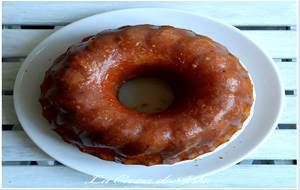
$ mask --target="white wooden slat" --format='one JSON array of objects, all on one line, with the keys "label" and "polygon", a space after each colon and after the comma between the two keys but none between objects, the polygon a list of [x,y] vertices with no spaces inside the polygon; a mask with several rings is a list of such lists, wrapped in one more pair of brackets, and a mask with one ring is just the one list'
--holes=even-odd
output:
[{"label": "white wooden slat", "polygon": [[[14,131],[3,131],[2,138],[3,136],[2,155],[2,160],[5,161],[50,161],[55,160],[49,156],[37,147],[31,140],[23,130],[16,130]],[[265,160],[269,159],[284,160],[290,160],[297,159],[297,131],[292,129],[290,130],[275,130],[271,136],[258,150],[245,159],[258,159]]]},{"label": "white wooden slat", "polygon": [[14,29],[10,30],[6,29],[2,29],[2,57],[25,57],[41,42],[47,37],[51,34],[52,34],[54,30],[22,30]]},{"label": "white wooden slat", "polygon": [[273,58],[296,58],[297,56],[297,31],[282,31],[278,30],[262,31],[258,31],[244,30],[243,32],[248,35],[254,40],[260,44],[271,56]]},{"label": "white wooden slat", "polygon": [[[266,49],[267,52],[274,58],[297,58],[297,31],[284,30],[280,30],[272,31],[274,30],[266,31],[252,31],[244,30],[243,32],[248,35]],[[56,30],[29,30],[7,29],[3,29],[2,32],[3,39],[2,44],[3,49],[2,52],[2,57],[26,57],[33,49],[36,46],[44,39]]]},{"label": "white wooden slat", "polygon": [[34,25],[38,24],[51,25],[64,25],[89,16],[105,12],[122,9],[133,8],[160,8],[177,9],[208,16],[215,18],[233,25],[246,25],[251,26],[256,25],[272,26],[276,25],[285,26],[296,25],[297,21],[297,3],[294,1],[281,2],[269,1],[215,1],[135,1],[117,1],[113,2],[107,1],[97,2],[93,1],[83,2],[39,2],[14,2],[4,1],[2,5],[2,24],[30,24]]},{"label": "white wooden slat", "polygon": [[[2,171],[3,175],[2,180],[2,187],[5,188],[107,188],[111,187],[118,188],[153,188],[157,187],[164,188],[240,188],[297,188],[297,165],[253,165],[249,166],[245,165],[235,165],[225,170],[208,176],[203,176],[202,180],[206,182],[201,184],[199,180],[202,176],[196,177],[184,174],[178,182],[161,184],[140,184],[116,182],[115,181],[120,174],[116,174],[116,179],[111,179],[105,183],[101,183],[104,179],[99,178],[90,183],[93,179],[93,176],[82,173],[65,166],[3,166]],[[99,168],[99,175],[105,176],[106,175],[101,173],[101,168]],[[127,179],[133,179],[129,175]],[[146,178],[140,178],[143,179],[150,180]]]},{"label": "white wooden slat", "polygon": [[[297,89],[297,62],[283,62],[276,60],[276,63],[279,69],[282,76],[285,88],[289,90],[290,89]],[[7,91],[12,91],[13,89],[15,79],[18,71],[22,63],[18,62],[3,62],[2,65],[2,90]]]},{"label": "white wooden slat", "polygon": [[[296,124],[297,122],[297,97],[295,96],[286,96],[285,100],[285,104],[282,116],[279,122],[279,124]],[[3,102],[2,109],[2,124],[19,124],[19,122],[16,115],[13,104],[13,97],[11,96],[2,96],[2,104]]]},{"label": "white wooden slat", "polygon": [[297,97],[295,96],[285,96],[285,102],[282,116],[279,122],[279,124],[297,124]]},{"label": "white wooden slat", "polygon": [[248,157],[245,159],[271,160],[285,160],[283,159],[290,160],[297,159],[297,130],[293,129],[276,129],[267,141],[256,151]]},{"label": "white wooden slat", "polygon": [[16,114],[14,107],[13,100],[13,96],[2,96],[2,124],[5,125],[15,124],[19,124],[19,121]]},{"label": "white wooden slat", "polygon": [[2,131],[2,139],[3,137],[2,146],[2,161],[53,161],[54,159],[47,154],[38,147],[28,136],[23,130],[17,130],[13,131]]},{"label": "white wooden slat", "polygon": [[283,80],[284,86],[286,90],[291,89],[297,89],[297,64],[298,66],[297,62],[285,62],[277,61],[275,62],[281,74]]},{"label": "white wooden slat", "polygon": [[22,64],[21,62],[12,62],[6,63],[8,62],[3,62],[2,65],[2,90],[7,91],[12,91],[13,89],[15,80],[18,72]]}]

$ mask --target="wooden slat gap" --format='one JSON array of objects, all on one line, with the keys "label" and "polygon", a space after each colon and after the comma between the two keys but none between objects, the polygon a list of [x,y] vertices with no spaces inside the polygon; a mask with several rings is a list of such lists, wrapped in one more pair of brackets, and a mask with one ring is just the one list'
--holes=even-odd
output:
[{"label": "wooden slat gap", "polygon": [[[243,25],[236,25],[233,27],[235,27],[241,30],[296,30],[295,27],[297,26],[290,26],[280,25],[276,26],[268,25],[260,25],[254,26],[256,25],[251,26]],[[2,29],[53,29],[58,26],[63,27],[61,26],[65,26],[71,23],[69,23],[62,25],[42,24],[38,23],[34,24],[30,23],[32,24],[13,25],[4,25],[3,24]]]},{"label": "wooden slat gap", "polygon": [[3,90],[2,91],[2,95],[8,96],[13,95],[13,91],[7,90],[9,91]]},{"label": "wooden slat gap", "polygon": [[[19,24],[11,25],[2,25],[2,29],[54,29],[56,27],[63,27],[67,25],[68,24],[63,25],[58,25],[48,24],[44,24],[39,23],[35,24],[27,24],[17,25]],[[71,23],[67,23],[69,24]]]},{"label": "wooden slat gap", "polygon": [[2,57],[2,63],[5,62],[22,62],[20,63],[25,62],[23,61],[27,58],[25,57],[22,56],[18,57]]},{"label": "wooden slat gap", "polygon": [[296,92],[295,94],[295,90],[285,90],[285,95],[288,96],[295,96]]},{"label": "wooden slat gap", "polygon": [[[297,165],[297,160],[293,159],[276,160],[272,160],[254,159],[252,160],[246,159],[236,164],[237,165],[243,164],[244,165],[243,161],[249,161],[250,164],[248,165]],[[38,165],[44,165],[51,166],[60,165],[64,165],[57,161],[50,160],[48,161],[44,160],[46,161],[2,161],[2,164],[7,165],[27,165],[31,166]],[[28,162],[28,164],[24,164],[21,162]],[[47,163],[47,162],[51,162],[52,163]]]},{"label": "wooden slat gap", "polygon": [[278,124],[277,128],[275,129],[283,130],[281,129],[288,130],[292,130],[297,129],[297,124]]},{"label": "wooden slat gap", "polygon": [[14,126],[15,125],[2,125],[2,130],[12,130]]},{"label": "wooden slat gap", "polygon": [[21,29],[39,29],[37,30],[43,29],[41,30],[45,29],[49,30],[50,28],[50,30],[55,28],[55,26],[53,25],[21,25],[21,27],[20,25]]},{"label": "wooden slat gap", "polygon": [[246,161],[252,164],[246,164],[249,165],[297,165],[297,160],[293,159],[276,160],[270,160],[256,159],[252,160],[246,159],[236,164],[237,165],[247,165],[242,163]]},{"label": "wooden slat gap", "polygon": [[273,58],[273,61],[276,62],[297,62],[297,58]]},{"label": "wooden slat gap", "polygon": [[297,165],[297,160],[253,160],[252,165]]},{"label": "wooden slat gap", "polygon": [[297,59],[289,58],[291,59],[281,59],[281,62],[297,62]]},{"label": "wooden slat gap", "polygon": [[234,26],[237,28],[241,30],[291,30],[291,26],[271,26],[273,25],[268,26],[268,25],[263,26],[257,25],[259,26]]}]

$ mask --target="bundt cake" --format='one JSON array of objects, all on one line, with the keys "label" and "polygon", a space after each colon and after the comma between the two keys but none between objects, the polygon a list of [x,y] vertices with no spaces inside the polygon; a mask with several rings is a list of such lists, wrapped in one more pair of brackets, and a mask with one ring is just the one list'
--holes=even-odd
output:
[{"label": "bundt cake", "polygon": [[[156,26],[147,25],[124,26],[117,29],[104,30],[96,35],[84,38],[80,43],[71,46],[65,53],[58,57],[47,71],[41,87],[41,95],[39,100],[43,109],[43,115],[49,122],[55,132],[59,134],[64,141],[78,147],[82,152],[91,154],[102,159],[127,164],[149,165],[164,164],[171,164],[185,160],[193,159],[205,153],[213,151],[220,145],[230,140],[231,136],[240,129],[250,113],[250,109],[253,103],[253,87],[246,69],[239,63],[239,59],[230,53],[226,47],[214,41],[208,37],[197,34],[190,30],[175,28],[171,26]],[[118,93],[120,88],[125,82],[140,77],[154,77],[166,81],[174,88],[174,99],[172,104],[162,112],[154,113],[144,113],[129,109],[118,100]]]}]

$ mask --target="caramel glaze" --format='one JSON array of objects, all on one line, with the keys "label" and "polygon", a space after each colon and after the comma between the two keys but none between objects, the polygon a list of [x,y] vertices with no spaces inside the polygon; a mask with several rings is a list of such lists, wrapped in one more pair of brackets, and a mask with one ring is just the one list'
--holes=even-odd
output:
[{"label": "caramel glaze", "polygon": [[[45,79],[41,86],[41,95],[39,100],[43,108],[43,115],[51,124],[53,130],[61,136],[63,140],[76,146],[83,152],[91,154],[105,160],[115,161],[125,164],[136,164],[149,166],[159,164],[172,164],[183,160],[192,159],[204,153],[212,151],[221,144],[229,140],[233,134],[241,128],[243,123],[250,114],[250,109],[253,103],[253,88],[247,72],[241,65],[236,57],[229,52],[225,46],[215,42],[208,37],[199,35],[191,31],[167,26],[138,25],[136,26],[126,26],[113,30],[106,30],[94,36],[85,38],[82,42],[72,46],[62,55],[55,60],[53,65],[46,73]],[[143,113],[128,109],[118,101],[117,95],[120,88],[126,81],[143,76],[150,76],[160,78],[170,83],[175,90],[174,100],[170,107],[159,113]]]}]

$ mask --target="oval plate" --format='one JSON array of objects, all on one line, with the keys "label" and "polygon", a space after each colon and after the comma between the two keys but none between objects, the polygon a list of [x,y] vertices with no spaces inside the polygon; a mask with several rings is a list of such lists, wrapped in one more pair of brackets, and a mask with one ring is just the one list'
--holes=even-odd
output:
[{"label": "oval plate", "polygon": [[[66,26],[52,34],[39,44],[28,56],[19,70],[14,87],[14,105],[19,120],[25,131],[35,144],[56,160],[76,170],[95,176],[101,176],[107,179],[114,180],[123,175],[128,179],[144,179],[151,183],[155,183],[159,180],[168,177],[168,182],[177,183],[188,175],[196,178],[223,170],[235,164],[248,156],[261,146],[273,132],[282,114],[284,102],[284,87],[279,71],[272,59],[262,47],[242,32],[234,27],[215,19],[183,11],[155,8],[138,8],[121,10],[99,14],[75,22]],[[118,163],[101,160],[93,156],[81,152],[71,145],[64,142],[51,128],[47,121],[42,115],[42,108],[38,101],[40,94],[40,87],[46,71],[57,57],[66,51],[68,47],[81,41],[84,37],[96,34],[105,29],[114,29],[126,25],[136,25],[139,24],[170,25],[175,27],[189,29],[199,34],[207,36],[224,45],[235,55],[239,58],[249,71],[255,85],[256,100],[253,117],[243,132],[227,146],[216,153],[208,155],[201,160],[192,161],[173,165],[158,165],[149,167],[134,165],[123,165]]]}]

